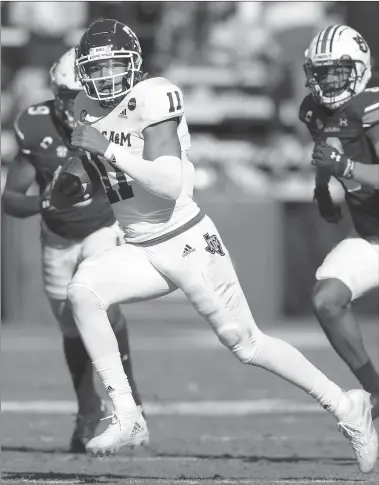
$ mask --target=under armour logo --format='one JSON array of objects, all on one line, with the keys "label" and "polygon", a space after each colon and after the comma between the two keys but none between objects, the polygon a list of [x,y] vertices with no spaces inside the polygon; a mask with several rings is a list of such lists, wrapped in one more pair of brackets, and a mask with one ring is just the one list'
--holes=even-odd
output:
[{"label": "under armour logo", "polygon": [[223,250],[220,242],[217,236],[215,235],[209,236],[208,232],[204,235],[203,236],[204,238],[207,243],[207,247],[204,249],[212,254],[218,253],[221,256],[225,256],[225,254]]},{"label": "under armour logo", "polygon": [[330,157],[332,159],[337,161],[338,163],[341,159],[341,155],[336,153],[336,152],[333,151]]},{"label": "under armour logo", "polygon": [[339,121],[339,125],[342,127],[343,126],[347,127],[348,126],[348,122],[347,118],[340,118]]}]

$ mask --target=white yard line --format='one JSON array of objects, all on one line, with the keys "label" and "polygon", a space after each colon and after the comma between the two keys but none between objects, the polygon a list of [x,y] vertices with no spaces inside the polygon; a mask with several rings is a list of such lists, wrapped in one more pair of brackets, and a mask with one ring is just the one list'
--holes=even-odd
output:
[{"label": "white yard line", "polygon": [[[326,479],[309,479],[305,478],[291,479],[230,479],[215,479],[211,478],[195,479],[185,479],[133,478],[129,478],[124,482],[130,485],[144,485],[153,483],[163,485],[246,485],[252,485],[265,484],[269,485],[280,484],[285,485],[290,484],[305,485],[340,484],[342,480]],[[44,479],[42,483],[41,480],[25,479],[18,479],[17,483],[35,484],[66,485],[72,485],[85,483],[81,478],[73,480],[69,479]],[[372,484],[376,482],[363,480],[345,480],[343,485]],[[94,483],[99,483],[96,478],[103,479],[101,475],[98,477],[94,477]],[[11,478],[8,483],[16,483]],[[122,483],[118,479],[112,483]]]},{"label": "white yard line", "polygon": [[[144,403],[144,409],[148,416],[170,416],[174,415],[183,416],[237,416],[267,414],[277,414],[294,413],[311,414],[325,412],[317,403],[304,403],[283,399],[258,399],[260,400],[228,401],[178,401],[162,403]],[[55,414],[66,415],[75,413],[77,409],[75,401],[50,401],[43,400],[39,401],[3,401],[1,405],[2,412],[16,413],[21,414]]]},{"label": "white yard line", "polygon": [[[205,350],[211,349],[225,351],[215,334],[209,329],[186,330],[179,336],[176,330],[169,336],[163,336],[153,335],[148,338],[134,337],[130,338],[133,351],[161,352],[164,351],[179,351],[188,349]],[[56,351],[61,348],[61,342],[58,333],[55,338],[48,335],[36,337],[32,335],[24,340],[20,340],[19,336],[12,337],[5,334],[2,339],[2,351],[9,352],[21,352],[42,351],[49,352]],[[266,332],[273,337],[280,338],[300,349],[319,350],[329,348],[330,345],[325,336],[321,331],[315,331],[298,329],[276,330],[269,330]]]}]

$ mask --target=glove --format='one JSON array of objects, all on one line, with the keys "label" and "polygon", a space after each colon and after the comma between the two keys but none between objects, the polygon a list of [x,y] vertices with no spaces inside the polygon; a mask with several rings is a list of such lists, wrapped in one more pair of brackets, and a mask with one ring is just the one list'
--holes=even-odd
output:
[{"label": "glove", "polygon": [[[40,208],[41,212],[50,212],[58,209],[51,203],[52,192],[54,188],[55,184],[62,169],[61,164],[55,171],[51,182],[47,184],[41,195],[40,202]],[[66,188],[69,192],[75,190],[69,183]]]},{"label": "glove", "polygon": [[320,168],[326,169],[330,174],[337,177],[350,178],[354,167],[354,162],[345,155],[335,148],[329,145],[324,141],[316,142],[312,155],[312,164]]},{"label": "glove", "polygon": [[342,218],[342,214],[341,209],[339,205],[335,205],[332,198],[330,193],[327,187],[321,189],[316,187],[314,191],[314,201],[317,203],[320,216],[329,223],[337,224]]},{"label": "glove", "polygon": [[79,177],[68,172],[64,172],[57,178],[52,189],[51,198],[52,204],[59,209],[65,209],[81,201],[82,198],[85,192]]}]

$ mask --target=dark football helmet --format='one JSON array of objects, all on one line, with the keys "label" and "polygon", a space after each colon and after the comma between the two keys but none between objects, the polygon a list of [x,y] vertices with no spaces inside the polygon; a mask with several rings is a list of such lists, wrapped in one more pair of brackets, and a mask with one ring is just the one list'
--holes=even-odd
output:
[{"label": "dark football helmet", "polygon": [[98,101],[102,107],[113,107],[120,103],[125,96],[142,78],[142,51],[137,37],[132,30],[123,23],[110,19],[103,19],[92,23],[83,35],[76,49],[76,59],[75,64],[78,77],[90,98]]},{"label": "dark football helmet", "polygon": [[75,69],[74,65],[75,61],[75,48],[72,48],[67,52],[54,64],[50,70],[50,74],[51,88],[55,97],[55,101],[54,105],[56,114],[60,122],[67,128],[71,130],[73,129],[74,119],[73,111],[74,101],[79,92],[83,90],[82,86],[75,74]]}]

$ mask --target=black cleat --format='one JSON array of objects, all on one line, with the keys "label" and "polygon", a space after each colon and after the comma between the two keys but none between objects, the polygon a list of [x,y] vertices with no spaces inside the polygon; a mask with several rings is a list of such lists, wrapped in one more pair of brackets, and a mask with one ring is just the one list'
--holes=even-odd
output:
[{"label": "black cleat", "polygon": [[85,445],[94,437],[96,429],[99,424],[100,420],[106,416],[109,412],[105,403],[102,399],[101,399],[99,408],[93,412],[85,415],[77,414],[76,418],[74,431],[71,440],[70,445],[69,452],[77,454],[86,453]]}]

